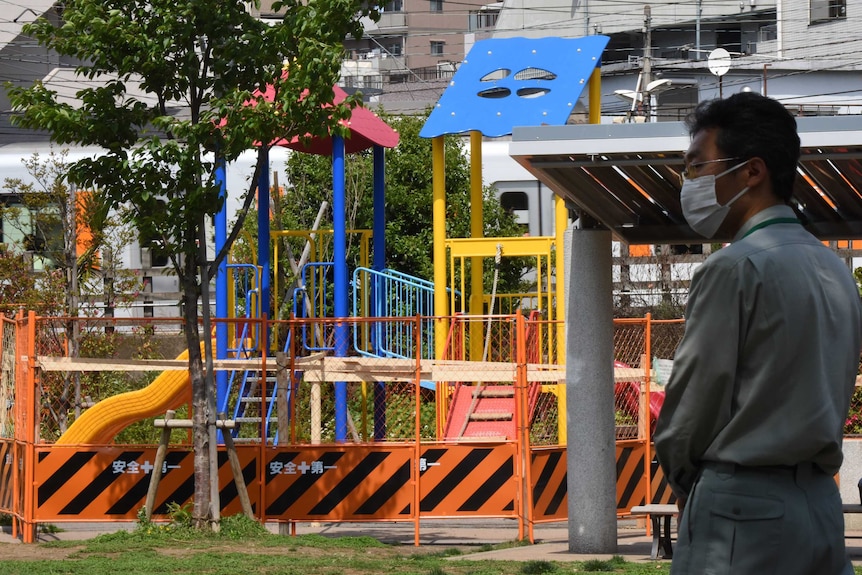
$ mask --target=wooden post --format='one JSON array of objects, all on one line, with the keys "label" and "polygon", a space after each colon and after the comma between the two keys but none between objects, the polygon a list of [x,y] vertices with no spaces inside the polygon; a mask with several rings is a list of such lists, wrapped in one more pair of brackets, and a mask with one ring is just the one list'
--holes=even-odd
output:
[{"label": "wooden post", "polygon": [[279,442],[283,442],[287,443],[290,436],[289,420],[288,415],[289,411],[288,398],[288,390],[290,383],[290,372],[287,355],[283,352],[276,353],[276,363],[277,365],[276,378],[277,391],[276,400],[278,434]]},{"label": "wooden post", "polygon": [[[162,431],[159,445],[157,451],[153,468],[151,474],[145,505],[145,520],[150,521],[152,516],[158,487],[162,474],[162,470],[166,456],[167,448],[170,440],[171,428],[166,424]],[[168,410],[165,415],[165,422],[169,422],[175,415],[175,410]]]},{"label": "wooden post", "polygon": [[[174,419],[175,411],[169,410],[163,420],[155,419],[154,425],[163,429],[159,446],[156,455],[147,495],[145,510],[146,521],[151,520],[158,486],[160,480],[172,429],[177,428],[192,428],[192,421],[187,419]],[[226,448],[233,476],[243,512],[249,519],[255,519],[244,479],[232,436],[228,432],[223,434]],[[224,413],[220,413],[214,423],[215,427],[224,430],[232,429],[236,423],[232,420],[227,420]]]}]

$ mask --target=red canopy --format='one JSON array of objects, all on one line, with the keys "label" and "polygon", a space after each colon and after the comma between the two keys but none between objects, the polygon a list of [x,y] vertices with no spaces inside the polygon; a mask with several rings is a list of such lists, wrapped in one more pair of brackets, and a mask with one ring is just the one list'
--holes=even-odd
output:
[{"label": "red canopy", "polygon": [[[395,147],[398,143],[399,138],[398,133],[371,111],[363,107],[357,107],[353,109],[349,120],[339,122],[350,129],[349,136],[345,138],[345,149],[346,153],[358,152],[376,145],[389,148]],[[290,148],[305,153],[310,153],[320,155],[332,155],[332,136],[313,137],[305,146],[298,138],[277,140],[272,144]],[[339,86],[333,86],[334,104],[338,104],[346,99],[347,95]],[[264,96],[271,100],[274,96],[274,88],[269,86]]]}]

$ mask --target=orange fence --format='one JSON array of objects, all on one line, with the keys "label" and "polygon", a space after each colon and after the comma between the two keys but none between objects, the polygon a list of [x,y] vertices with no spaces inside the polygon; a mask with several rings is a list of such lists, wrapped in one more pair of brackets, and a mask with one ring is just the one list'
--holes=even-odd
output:
[{"label": "orange fence", "polygon": [[[517,315],[448,319],[452,332],[446,359],[424,360],[421,333],[429,318],[404,318],[259,322],[242,320],[258,333],[272,333],[273,347],[247,351],[216,362],[215,370],[229,381],[229,415],[239,426],[235,441],[251,504],[258,519],[291,523],[306,521],[413,521],[418,545],[421,518],[495,517],[516,519],[519,538],[532,539],[533,524],[566,519],[566,454],[562,406],[565,368],[554,364],[556,324]],[[64,353],[71,318],[37,318],[32,316],[3,321],[3,376],[7,415],[0,423],[0,512],[13,516],[13,530],[31,542],[36,523],[59,521],[133,521],[144,504],[156,456],[157,433],[152,420],[168,409],[176,409],[178,418],[190,417],[186,394],[170,394],[171,401],[151,402],[147,412],[127,409],[108,428],[125,428],[114,439],[70,443],[64,439],[108,398],[133,389],[139,398],[171,384],[161,374],[183,370],[183,361],[158,357],[169,339],[182,347],[181,323],[176,320],[88,320],[80,325],[82,358],[68,358]],[[670,358],[682,331],[680,322],[655,322],[648,318],[615,322],[618,515],[625,515],[633,505],[673,500],[650,450],[651,397],[661,393],[651,366],[653,358]],[[157,520],[167,519],[169,504],[187,505],[194,493],[193,455],[187,430],[173,430],[153,513]],[[356,352],[383,327],[413,335],[407,357],[366,357]],[[219,452],[218,482],[222,514],[240,513],[240,504],[225,450]],[[347,356],[338,357],[326,346],[340,333],[352,338]],[[254,393],[238,389],[255,372]],[[248,326],[233,322],[237,334]],[[173,359],[176,348],[160,354]],[[8,363],[6,357],[27,358]]]}]

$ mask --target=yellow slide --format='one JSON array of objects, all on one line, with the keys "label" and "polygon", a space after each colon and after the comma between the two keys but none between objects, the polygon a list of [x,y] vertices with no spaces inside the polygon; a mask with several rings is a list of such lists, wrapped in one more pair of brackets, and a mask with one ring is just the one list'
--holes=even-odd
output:
[{"label": "yellow slide", "polygon": [[[147,386],[141,389],[116,395],[101,401],[84,412],[66,431],[55,444],[109,444],[118,433],[131,424],[146,418],[162,414],[169,409],[173,409],[189,401],[191,388],[188,370],[165,370]],[[188,359],[188,349],[179,355],[176,359]]]}]

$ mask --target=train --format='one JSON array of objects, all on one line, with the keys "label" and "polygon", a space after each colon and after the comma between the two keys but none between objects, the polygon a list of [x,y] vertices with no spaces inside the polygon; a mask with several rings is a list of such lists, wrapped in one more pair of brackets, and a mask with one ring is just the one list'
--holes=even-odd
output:
[{"label": "train", "polygon": [[[482,145],[483,163],[483,184],[494,186],[503,207],[511,211],[527,235],[534,236],[552,236],[554,232],[554,193],[508,155],[508,139],[485,140]],[[137,271],[145,283],[147,293],[154,294],[144,302],[136,302],[127,312],[133,317],[171,315],[176,314],[179,288],[177,279],[171,272],[170,263],[166,257],[159,257],[139,238],[126,245],[115,257],[119,267]],[[67,164],[84,158],[98,156],[103,151],[96,147],[63,147],[45,143],[24,143],[0,146],[0,173],[3,179],[0,200],[3,206],[20,206],[19,189],[11,182],[16,181],[32,184],[37,190],[51,183],[37,180],[25,163],[36,155],[43,166],[53,153]],[[250,150],[226,166],[227,214],[229,225],[233,222],[250,185],[257,157],[256,151]],[[18,221],[13,212],[3,210],[0,222],[0,242],[21,246],[26,244],[26,222]],[[278,173],[280,182],[286,182],[284,167],[291,151],[277,146],[270,151],[270,172]],[[50,263],[34,252],[32,258],[34,270],[44,269]]]}]

